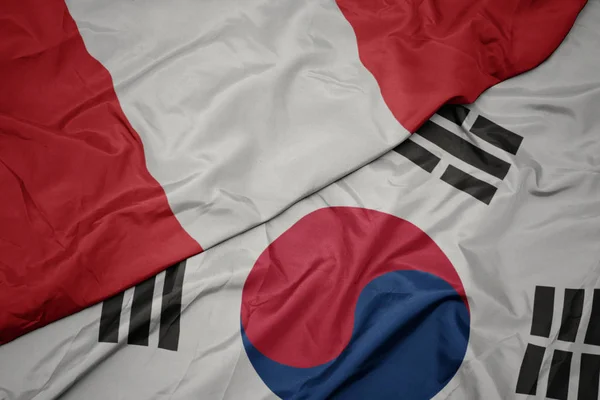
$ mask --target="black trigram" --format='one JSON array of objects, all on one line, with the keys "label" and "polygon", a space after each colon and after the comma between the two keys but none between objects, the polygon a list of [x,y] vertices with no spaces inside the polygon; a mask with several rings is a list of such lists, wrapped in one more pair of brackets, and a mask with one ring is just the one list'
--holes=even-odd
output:
[{"label": "black trigram", "polygon": [[[159,333],[159,339],[158,348],[177,351],[179,342],[182,293],[186,262],[182,261],[166,270],[162,298]],[[135,286],[134,290],[127,341],[128,344],[147,346],[150,333],[152,302],[156,278],[155,276]],[[99,342],[112,343],[118,343],[121,312],[123,305],[124,291],[103,302],[99,332]]]},{"label": "black trigram", "polygon": [[[564,342],[575,342],[579,330],[582,317],[585,294],[585,289],[565,289],[563,307],[557,339]],[[571,368],[574,353],[556,349],[552,355],[546,391],[546,397],[551,399],[568,400]],[[537,286],[535,291],[531,332],[532,336],[549,338],[554,316],[555,287]],[[517,383],[516,392],[520,394],[531,395],[536,395],[540,372],[546,351],[546,347],[528,344],[522,362]],[[580,353],[581,360],[578,381],[577,400],[599,400],[600,370],[600,355],[596,354]],[[595,289],[593,293],[592,308],[589,322],[585,333],[584,344],[600,346],[600,289]]]},{"label": "black trigram", "polygon": [[[441,149],[468,164],[496,178],[503,180],[511,167],[509,163],[489,153],[434,122],[429,119],[416,133]],[[524,138],[478,115],[466,135],[475,136],[506,152],[515,156]],[[441,177],[441,180],[485,203],[489,204],[497,191],[497,187],[475,177],[452,165],[448,165]],[[431,173],[441,160],[435,155],[409,138],[393,150],[402,155],[426,171]],[[444,105],[436,114],[461,127],[471,111],[462,105]]]}]

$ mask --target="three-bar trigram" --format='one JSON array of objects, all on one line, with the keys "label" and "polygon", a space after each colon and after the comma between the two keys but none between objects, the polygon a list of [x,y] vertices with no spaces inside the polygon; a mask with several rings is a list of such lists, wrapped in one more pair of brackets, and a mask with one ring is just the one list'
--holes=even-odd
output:
[{"label": "three-bar trigram", "polygon": [[[575,343],[582,318],[585,295],[585,289],[565,289],[563,306],[557,340],[564,342]],[[552,354],[546,392],[546,398],[561,400],[568,400],[573,352],[555,349]],[[531,329],[531,335],[546,338],[550,337],[554,316],[555,287],[537,286],[535,291]],[[517,394],[536,395],[538,388],[538,381],[546,350],[543,346],[528,344],[524,355],[519,373],[516,389]],[[600,354],[581,353],[577,395],[577,400],[599,400],[600,370]],[[593,293],[591,316],[585,333],[584,344],[600,346],[600,289],[595,289]]]},{"label": "three-bar trigram", "polygon": [[[416,133],[449,154],[493,177],[503,180],[506,176],[510,168],[510,164],[489,153],[431,120],[426,122]],[[473,135],[508,153],[515,155],[520,147],[523,138],[483,117],[479,114],[466,134]],[[441,180],[485,203],[489,204],[497,191],[497,187],[473,176],[452,165],[448,165],[441,177]],[[431,173],[440,161],[440,158],[409,138],[393,150],[404,156],[426,171]],[[471,111],[462,105],[445,105],[436,113],[461,128]]]},{"label": "three-bar trigram", "polygon": [[[179,342],[182,293],[186,262],[182,261],[166,270],[162,295],[158,348],[177,351]],[[153,277],[137,285],[134,289],[127,340],[128,344],[148,346],[151,322],[152,303],[156,277]],[[99,342],[112,343],[117,343],[119,339],[119,329],[124,297],[124,291],[103,302],[99,332]]]}]

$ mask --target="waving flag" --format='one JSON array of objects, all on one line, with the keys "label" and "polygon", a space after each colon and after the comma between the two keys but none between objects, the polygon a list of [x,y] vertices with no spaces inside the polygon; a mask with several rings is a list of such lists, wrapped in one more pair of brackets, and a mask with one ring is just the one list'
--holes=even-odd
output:
[{"label": "waving flag", "polygon": [[493,87],[472,105],[443,106],[414,135],[378,159],[299,202],[275,218],[183,262],[175,262],[164,271],[96,305],[0,347],[0,394],[8,399],[142,399],[155,398],[188,399],[326,399],[528,399],[597,399],[600,375],[600,287],[598,283],[598,238],[600,234],[598,166],[600,119],[595,106],[600,100],[599,52],[589,50],[598,47],[600,2],[589,3],[569,35],[550,60],[535,70]]},{"label": "waving flag", "polygon": [[557,47],[569,30],[585,1],[420,1],[325,0],[311,1],[165,1],[11,0],[3,1],[0,32],[0,133],[0,178],[3,190],[0,223],[0,342],[7,342],[24,333],[110,297],[211,246],[271,218],[291,204],[369,162],[401,143],[445,102],[471,102],[487,87],[537,65]]}]

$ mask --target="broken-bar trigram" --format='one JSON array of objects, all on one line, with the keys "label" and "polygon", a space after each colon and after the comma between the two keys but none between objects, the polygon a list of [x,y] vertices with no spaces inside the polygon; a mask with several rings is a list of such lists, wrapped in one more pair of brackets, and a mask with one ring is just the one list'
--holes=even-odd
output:
[{"label": "broken-bar trigram", "polygon": [[408,139],[393,150],[402,155],[426,171],[431,173],[440,161],[440,158],[435,155],[416,143]]},{"label": "broken-bar trigram", "polygon": [[185,262],[181,262],[173,267],[169,268],[166,272],[162,298],[158,348],[166,349],[176,351],[178,347],[180,332],[180,321],[182,302],[183,285],[185,270]]},{"label": "broken-bar trigram", "polygon": [[452,155],[470,165],[499,179],[504,179],[508,172],[510,164],[500,159],[472,144],[468,141],[456,135],[450,131],[431,121],[426,121],[421,128],[417,129],[418,134],[447,152]]},{"label": "broken-bar trigram", "polygon": [[152,277],[136,286],[135,285],[132,304],[127,344],[130,344],[144,346],[148,346],[148,343],[150,331],[152,304],[154,289],[156,278]]},{"label": "broken-bar trigram", "polygon": [[484,181],[478,179],[451,165],[450,164],[440,178],[441,180],[462,191],[471,195],[486,204],[489,204],[497,190],[497,188]]},{"label": "broken-bar trigram", "polygon": [[[159,340],[158,347],[162,349],[177,351],[179,342],[183,284],[186,262],[182,261],[166,270],[162,298],[159,332]],[[153,277],[135,286],[133,296],[127,342],[129,344],[144,346],[148,347],[151,323],[151,314],[156,277]],[[99,342],[110,343],[119,343],[119,329],[124,297],[124,291],[104,301],[101,313],[99,332]]]},{"label": "broken-bar trigram", "polygon": [[[600,379],[600,355],[584,353],[574,354],[573,352],[555,349],[551,354],[550,368],[546,390],[546,398],[561,400],[568,400],[571,371],[574,356],[580,356],[580,364],[578,381],[577,400],[598,400]],[[585,289],[564,289],[563,304],[557,339],[564,342],[576,342],[581,323],[585,296]],[[537,286],[534,295],[531,335],[550,339],[553,321],[556,288],[546,286]],[[520,367],[515,393],[527,395],[537,395],[538,381],[543,361],[546,355],[550,356],[545,347],[528,344]],[[593,293],[592,309],[584,340],[585,344],[598,345],[600,332],[600,289],[595,289]]]},{"label": "broken-bar trigram", "polygon": [[545,351],[544,347],[528,344],[522,363],[518,379],[516,392],[522,394],[535,395],[537,392],[538,378],[541,368]]},{"label": "broken-bar trigram", "polygon": [[600,346],[600,289],[594,289],[593,296],[591,314],[590,320],[587,329],[584,341],[585,344]]},{"label": "broken-bar trigram", "polygon": [[[506,176],[510,168],[510,164],[489,153],[468,141],[430,120],[425,122],[416,133],[445,152],[493,177],[503,180]],[[508,153],[515,155],[523,141],[522,137],[501,127],[489,120],[481,116],[477,116],[469,132],[475,136]],[[497,190],[495,186],[473,176],[452,165],[448,165],[441,177],[441,180],[486,204],[490,204]],[[416,143],[410,138],[394,148],[394,151],[402,155],[426,171],[431,173],[440,162],[440,158]],[[461,127],[471,111],[462,105],[444,105],[436,113],[445,119]]]}]

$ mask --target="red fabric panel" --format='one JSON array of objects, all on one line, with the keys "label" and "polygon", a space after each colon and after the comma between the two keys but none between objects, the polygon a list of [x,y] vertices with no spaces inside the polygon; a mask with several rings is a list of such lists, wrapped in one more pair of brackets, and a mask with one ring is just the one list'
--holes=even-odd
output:
[{"label": "red fabric panel", "polygon": [[496,83],[535,67],[549,56],[562,41],[572,26],[576,17],[587,0],[337,0],[338,5],[352,26],[357,36],[360,58],[379,83],[383,97],[394,115],[412,133],[419,127],[444,103],[471,103],[485,90]]},{"label": "red fabric panel", "polygon": [[0,343],[5,343],[27,332],[96,303],[157,273],[175,262],[202,251],[201,247],[183,230],[170,209],[164,191],[146,169],[141,140],[128,122],[119,104],[108,71],[88,54],[75,24],[62,0],[4,0],[0,6],[0,185],[2,192],[0,199]]}]

